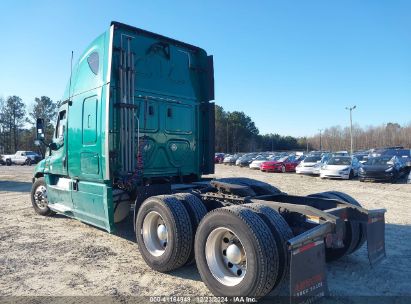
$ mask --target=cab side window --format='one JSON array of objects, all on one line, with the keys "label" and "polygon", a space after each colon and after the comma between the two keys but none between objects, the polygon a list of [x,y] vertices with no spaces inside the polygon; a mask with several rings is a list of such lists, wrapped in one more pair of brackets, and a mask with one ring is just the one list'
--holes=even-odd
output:
[{"label": "cab side window", "polygon": [[55,134],[55,138],[58,139],[63,139],[64,137],[66,122],[66,111],[64,110],[59,113],[56,127]]}]

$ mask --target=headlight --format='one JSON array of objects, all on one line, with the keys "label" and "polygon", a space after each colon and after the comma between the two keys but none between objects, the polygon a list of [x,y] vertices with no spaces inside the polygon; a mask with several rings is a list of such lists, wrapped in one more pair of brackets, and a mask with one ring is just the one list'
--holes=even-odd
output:
[{"label": "headlight", "polygon": [[361,172],[365,172],[364,168],[361,167],[359,170]]},{"label": "headlight", "polygon": [[343,169],[342,168],[341,172],[345,172],[350,170],[350,167],[347,167]]},{"label": "headlight", "polygon": [[392,172],[394,168],[392,167],[391,167],[387,169],[386,168],[385,172]]}]

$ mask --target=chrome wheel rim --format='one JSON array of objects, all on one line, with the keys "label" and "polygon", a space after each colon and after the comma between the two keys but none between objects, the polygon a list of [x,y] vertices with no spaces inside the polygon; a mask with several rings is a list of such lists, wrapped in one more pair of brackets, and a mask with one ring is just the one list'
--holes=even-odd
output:
[{"label": "chrome wheel rim", "polygon": [[37,187],[34,194],[34,200],[37,207],[41,209],[45,209],[48,207],[47,194],[47,190],[45,186],[43,185],[41,185]]},{"label": "chrome wheel rim", "polygon": [[220,227],[213,230],[208,237],[206,242],[205,251],[207,264],[213,276],[221,283],[227,286],[234,286],[239,284],[243,280],[247,270],[247,259],[245,250],[238,236],[229,229]]},{"label": "chrome wheel rim", "polygon": [[152,255],[157,257],[162,255],[165,251],[168,243],[168,230],[166,225],[163,219],[159,213],[154,211],[150,211],[145,217],[143,221],[142,230],[142,234],[145,246],[148,251]]}]

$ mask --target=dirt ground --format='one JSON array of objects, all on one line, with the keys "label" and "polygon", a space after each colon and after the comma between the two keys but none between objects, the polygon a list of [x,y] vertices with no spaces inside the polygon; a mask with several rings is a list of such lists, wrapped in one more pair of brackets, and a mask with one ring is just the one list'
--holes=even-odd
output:
[{"label": "dirt ground", "polygon": [[[131,218],[120,226],[117,234],[110,234],[81,222],[61,216],[44,217],[36,215],[31,206],[29,195],[33,167],[14,166],[10,167],[0,166],[0,296],[26,296],[43,295],[66,296],[73,295],[80,296],[89,295],[134,296],[141,295],[188,296],[211,295],[203,283],[195,266],[185,267],[167,274],[158,273],[150,269],[139,254],[135,240]],[[291,194],[305,195],[321,191],[334,190],[345,192],[354,197],[366,208],[386,208],[386,243],[387,259],[373,269],[368,265],[366,246],[355,253],[336,262],[328,264],[327,271],[330,293],[337,296],[360,295],[384,296],[389,295],[411,295],[411,218],[409,210],[411,206],[411,186],[403,183],[396,184],[362,183],[355,181],[321,180],[317,177],[301,176],[295,174],[265,173],[244,168],[230,167],[217,164],[215,177],[246,176],[270,183]]]}]

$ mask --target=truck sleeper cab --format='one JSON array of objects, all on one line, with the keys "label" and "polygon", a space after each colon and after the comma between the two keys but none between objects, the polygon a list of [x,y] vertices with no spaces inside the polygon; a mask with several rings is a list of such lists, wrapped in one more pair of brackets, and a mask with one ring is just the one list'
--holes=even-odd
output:
[{"label": "truck sleeper cab", "polygon": [[[37,214],[50,215],[57,212],[101,228],[111,233],[115,232],[115,224],[129,215],[130,206],[134,205],[134,227],[140,253],[148,265],[156,271],[167,272],[196,261],[202,279],[213,294],[225,296],[245,296],[262,297],[275,288],[291,273],[290,294],[296,297],[318,296],[327,293],[324,260],[334,260],[356,251],[367,239],[370,261],[374,264],[385,256],[384,233],[384,210],[365,211],[354,199],[336,192],[315,194],[311,198],[287,195],[271,185],[245,178],[213,180],[202,180],[200,176],[214,173],[214,103],[213,59],[201,48],[113,21],[110,29],[94,40],[80,57],[74,69],[59,110],[55,133],[49,147],[49,155],[36,166],[30,199]],[[45,143],[43,119],[37,119],[37,141]],[[312,288],[301,282],[322,283],[320,288]]]}]

